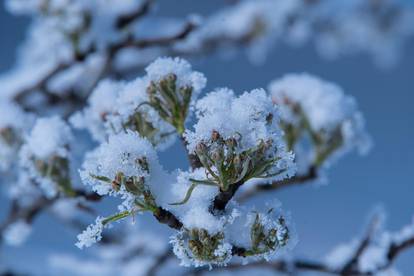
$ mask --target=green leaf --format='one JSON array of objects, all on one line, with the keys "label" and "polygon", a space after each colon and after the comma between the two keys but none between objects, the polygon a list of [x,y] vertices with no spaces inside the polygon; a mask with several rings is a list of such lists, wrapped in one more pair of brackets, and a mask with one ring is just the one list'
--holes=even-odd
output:
[{"label": "green leaf", "polygon": [[191,196],[193,191],[195,188],[195,187],[199,185],[200,184],[196,183],[193,182],[189,189],[188,189],[184,199],[182,201],[174,203],[170,203],[170,205],[182,205],[186,203],[187,203]]},{"label": "green leaf", "polygon": [[121,212],[108,217],[102,220],[102,224],[105,225],[112,222],[117,221],[126,217],[132,214],[132,212],[130,211],[123,211],[125,212]]},{"label": "green leaf", "polygon": [[109,183],[112,183],[112,180],[109,178],[108,177],[95,175],[90,173],[90,175],[89,173],[90,177],[97,179],[97,180]]}]

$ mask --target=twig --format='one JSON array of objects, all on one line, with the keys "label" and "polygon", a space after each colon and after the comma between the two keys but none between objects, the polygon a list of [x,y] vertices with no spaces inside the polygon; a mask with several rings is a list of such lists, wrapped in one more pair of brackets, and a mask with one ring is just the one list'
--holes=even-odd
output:
[{"label": "twig", "polygon": [[164,264],[173,256],[172,252],[170,248],[168,248],[162,255],[158,256],[155,262],[149,269],[146,274],[148,276],[155,276],[157,272],[163,264]]},{"label": "twig", "polygon": [[308,182],[317,178],[317,169],[313,166],[309,168],[307,173],[303,175],[297,175],[291,178],[284,179],[279,181],[276,181],[270,184],[259,184],[255,185],[252,189],[247,191],[237,198],[239,202],[245,201],[254,196],[260,193],[268,191],[272,191],[291,186],[295,185],[304,184]]},{"label": "twig", "polygon": [[146,0],[136,9],[129,13],[122,16],[121,16],[117,19],[116,26],[119,30],[125,27],[134,21],[144,16],[149,13],[150,8],[154,1],[152,0]]},{"label": "twig", "polygon": [[372,239],[377,229],[379,221],[379,217],[375,215],[369,224],[369,225],[365,235],[361,240],[359,245],[355,251],[355,252],[352,258],[346,263],[341,271],[341,275],[352,275],[352,272],[356,271],[358,268],[358,262],[362,255],[369,246],[372,241]]}]

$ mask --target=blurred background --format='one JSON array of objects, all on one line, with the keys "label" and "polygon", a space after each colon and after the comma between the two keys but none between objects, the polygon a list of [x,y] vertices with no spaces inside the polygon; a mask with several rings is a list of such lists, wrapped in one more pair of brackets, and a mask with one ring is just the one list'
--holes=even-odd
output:
[{"label": "blurred background", "polygon": [[[279,44],[273,49],[263,65],[252,65],[244,54],[228,60],[216,55],[192,60],[193,67],[208,77],[208,91],[219,86],[228,86],[239,92],[259,87],[266,87],[271,80],[293,72],[307,72],[337,83],[349,94],[355,97],[367,121],[367,128],[374,140],[374,148],[365,158],[353,153],[345,156],[328,171],[328,185],[310,185],[290,188],[265,197],[277,197],[283,204],[284,209],[290,211],[295,222],[299,237],[299,242],[295,250],[298,256],[317,258],[322,257],[340,242],[347,242],[362,231],[366,223],[366,219],[372,208],[380,204],[385,207],[388,215],[387,225],[390,230],[396,230],[411,221],[414,213],[414,185],[413,181],[414,159],[414,40],[406,46],[402,61],[392,68],[382,69],[375,65],[368,55],[355,55],[332,61],[321,59],[310,44],[306,47],[294,48]],[[45,263],[48,255],[58,252],[69,252],[75,254],[88,254],[75,248],[76,232],[68,230],[44,213],[35,222],[35,228],[27,243],[18,248],[6,247],[0,253],[1,263],[11,264],[22,272],[28,272],[38,275],[49,275]],[[0,4],[0,72],[8,71],[14,62],[17,47],[24,37],[28,22],[26,18],[10,16]],[[224,1],[200,1],[182,0],[179,5],[173,1],[164,0],[158,5],[159,13],[165,15],[178,16],[190,13],[208,14],[224,5]],[[162,154],[161,160],[167,169],[174,169],[178,166],[185,167],[187,161],[181,153],[182,149],[179,144]],[[396,266],[406,276],[414,272],[414,249],[405,253],[398,259]],[[0,217],[3,219],[7,213],[7,200],[3,197],[0,202]],[[405,4],[414,5],[411,1],[407,0]]]}]

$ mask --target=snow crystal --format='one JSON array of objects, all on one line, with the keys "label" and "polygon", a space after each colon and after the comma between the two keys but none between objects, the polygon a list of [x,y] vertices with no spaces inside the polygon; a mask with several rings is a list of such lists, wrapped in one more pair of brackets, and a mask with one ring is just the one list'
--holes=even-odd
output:
[{"label": "snow crystal", "polygon": [[284,170],[284,173],[265,179],[268,181],[279,179],[292,175],[295,171],[295,167],[292,161],[293,157],[291,153],[286,152],[284,143],[282,139],[282,134],[278,124],[279,118],[279,114],[264,90],[258,89],[243,93],[238,97],[235,96],[233,91],[226,88],[222,88],[208,94],[197,102],[196,109],[197,118],[198,120],[194,127],[194,131],[188,130],[185,134],[188,144],[188,151],[195,152],[197,146],[201,143],[207,143],[211,138],[213,131],[217,131],[223,139],[239,137],[237,151],[240,152],[255,148],[262,142],[271,141],[272,145],[269,154],[274,158],[278,158],[271,170]]},{"label": "snow crystal", "polygon": [[80,249],[82,249],[85,247],[89,247],[95,243],[100,241],[103,237],[101,236],[104,226],[102,223],[103,219],[102,217],[97,217],[95,223],[96,224],[92,224],[87,227],[82,233],[77,236],[78,241],[75,245]]}]

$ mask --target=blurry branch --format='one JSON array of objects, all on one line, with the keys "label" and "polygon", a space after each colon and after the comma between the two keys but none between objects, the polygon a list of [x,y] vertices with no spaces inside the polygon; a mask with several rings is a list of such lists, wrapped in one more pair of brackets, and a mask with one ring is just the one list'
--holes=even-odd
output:
[{"label": "blurry branch", "polygon": [[[39,214],[47,209],[60,198],[58,197],[51,198],[47,198],[42,196],[28,206],[20,206],[17,200],[13,200],[10,205],[10,210],[8,215],[5,221],[0,224],[0,242],[2,239],[3,233],[7,228],[9,226],[16,222],[21,220],[29,224],[33,223],[34,220]],[[76,196],[81,197],[89,201],[96,201],[100,200],[100,196],[94,193],[89,194],[82,190],[76,190]]]},{"label": "blurry branch", "polygon": [[43,210],[47,208],[53,204],[56,200],[56,198],[50,199],[44,198],[46,197],[41,197],[32,204],[30,206],[24,207],[19,206],[18,202],[15,200],[12,201],[8,217],[6,219],[0,226],[0,242],[3,236],[2,233],[6,230],[8,226],[20,220],[22,220],[28,223],[32,223],[35,217]]},{"label": "blurry branch", "polygon": [[149,269],[146,274],[148,276],[155,276],[157,275],[157,271],[171,258],[174,256],[171,250],[171,248],[168,248],[164,253],[157,257],[155,262],[154,263]]},{"label": "blurry branch", "polygon": [[380,219],[378,215],[377,215],[372,218],[372,219],[369,224],[366,233],[362,239],[361,240],[358,246],[353,255],[347,263],[346,263],[341,271],[341,275],[352,275],[352,271],[357,271],[358,267],[358,262],[361,257],[372,241],[373,237],[375,234],[378,228],[378,224],[380,223]]},{"label": "blurry branch", "polygon": [[[112,66],[113,60],[117,53],[126,48],[135,48],[140,49],[158,46],[159,47],[172,45],[175,42],[186,38],[197,26],[191,22],[187,22],[180,31],[170,36],[155,38],[139,39],[135,39],[131,36],[126,37],[125,39],[117,43],[110,45],[106,51],[105,63],[100,73],[94,82],[93,86],[87,94],[89,94],[94,87],[107,73]],[[97,53],[97,48],[92,47],[83,53],[78,53],[73,60],[59,64],[42,77],[30,85],[17,92],[16,93],[13,100],[23,105],[24,99],[34,91],[41,91],[47,97],[49,102],[54,104],[60,102],[70,102],[79,103],[81,106],[86,100],[82,98],[77,98],[72,95],[77,93],[70,93],[67,95],[57,95],[47,90],[47,86],[48,82],[60,73],[80,62],[84,61],[86,59],[91,55]]]},{"label": "blurry branch", "polygon": [[137,9],[133,11],[118,18],[116,24],[117,29],[121,29],[125,27],[136,20],[144,16],[149,13],[152,3],[153,5],[154,0],[145,0]]},{"label": "blurry branch", "polygon": [[245,192],[238,197],[238,201],[242,202],[247,200],[259,194],[264,192],[273,191],[292,186],[304,184],[308,183],[310,181],[315,180],[318,176],[316,167],[313,166],[309,168],[308,173],[301,175],[296,175],[290,178],[272,182],[271,184],[257,184],[251,189]]}]

